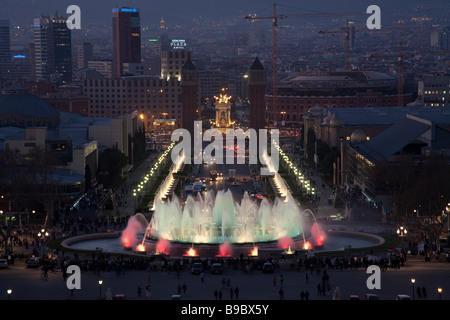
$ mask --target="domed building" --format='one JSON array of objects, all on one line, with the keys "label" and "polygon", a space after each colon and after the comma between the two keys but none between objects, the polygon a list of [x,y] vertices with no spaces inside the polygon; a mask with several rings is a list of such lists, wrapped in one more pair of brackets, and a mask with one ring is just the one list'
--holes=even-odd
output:
[{"label": "domed building", "polygon": [[359,143],[363,142],[367,140],[367,136],[364,131],[360,129],[357,129],[351,134],[350,139],[351,143]]},{"label": "domed building", "polygon": [[47,101],[34,95],[29,94],[26,88],[18,85],[15,85],[3,90],[0,96],[0,127],[11,126],[22,128],[31,127],[39,127],[56,128],[59,121],[59,112],[52,107]]}]

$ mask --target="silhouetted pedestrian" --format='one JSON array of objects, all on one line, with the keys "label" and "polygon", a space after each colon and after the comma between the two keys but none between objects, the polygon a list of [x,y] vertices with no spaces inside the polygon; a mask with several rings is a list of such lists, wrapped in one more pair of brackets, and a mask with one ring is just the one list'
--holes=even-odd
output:
[{"label": "silhouetted pedestrian", "polygon": [[424,298],[428,297],[427,296],[426,291],[426,289],[423,285],[422,290],[423,299]]},{"label": "silhouetted pedestrian", "polygon": [[283,287],[280,287],[279,293],[280,299],[281,300],[283,300],[284,296],[284,292]]},{"label": "silhouetted pedestrian", "polygon": [[239,292],[239,288],[237,286],[234,291],[236,299],[238,299]]}]

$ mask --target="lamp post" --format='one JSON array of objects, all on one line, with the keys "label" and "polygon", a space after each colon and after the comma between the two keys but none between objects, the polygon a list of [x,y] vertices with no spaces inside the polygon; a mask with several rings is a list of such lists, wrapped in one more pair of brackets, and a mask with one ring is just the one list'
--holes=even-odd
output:
[{"label": "lamp post", "polygon": [[407,229],[405,227],[401,226],[397,229],[397,234],[401,237],[405,237],[407,233]]},{"label": "lamp post", "polygon": [[49,236],[49,234],[43,227],[41,230],[37,235],[40,240],[42,247],[42,255],[45,255],[45,238]]},{"label": "lamp post", "polygon": [[11,299],[12,289],[8,289],[7,292],[8,296],[8,300],[10,300]]},{"label": "lamp post", "polygon": [[415,279],[413,278],[411,279],[412,287],[412,295],[414,301],[415,299],[415,293],[414,289]]},{"label": "lamp post", "polygon": [[99,285],[100,295],[100,300],[102,297],[102,285],[103,281],[101,280],[98,281]]},{"label": "lamp post", "polygon": [[438,290],[439,298],[439,300],[441,300],[441,296],[443,289],[439,287],[437,290]]}]

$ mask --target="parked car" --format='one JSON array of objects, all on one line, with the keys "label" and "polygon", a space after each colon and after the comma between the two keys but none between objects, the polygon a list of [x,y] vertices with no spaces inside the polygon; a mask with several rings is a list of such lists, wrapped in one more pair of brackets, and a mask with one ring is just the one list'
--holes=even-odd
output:
[{"label": "parked car", "polygon": [[214,263],[211,268],[212,273],[215,274],[221,274],[223,273],[223,269],[222,264],[218,263]]},{"label": "parked car", "polygon": [[267,262],[263,264],[262,272],[265,273],[273,273],[274,269],[273,264],[269,262]]},{"label": "parked car", "polygon": [[409,295],[403,294],[398,294],[396,298],[396,300],[412,300],[412,299]]},{"label": "parked car", "polygon": [[29,268],[38,268],[40,265],[40,257],[31,257],[26,260],[26,267]]},{"label": "parked car", "polygon": [[0,269],[6,269],[8,266],[8,260],[6,259],[0,259]]},{"label": "parked car", "polygon": [[377,294],[373,294],[369,293],[365,295],[367,301],[368,300],[379,300],[379,298]]},{"label": "parked car", "polygon": [[182,300],[182,296],[178,294],[174,294],[176,295],[172,295],[170,300]]},{"label": "parked car", "polygon": [[202,263],[198,262],[195,262],[192,267],[191,270],[192,274],[199,274],[203,271],[203,267]]},{"label": "parked car", "polygon": [[360,299],[359,295],[353,295],[355,294],[351,295],[350,295],[349,299],[352,300],[360,300]]}]

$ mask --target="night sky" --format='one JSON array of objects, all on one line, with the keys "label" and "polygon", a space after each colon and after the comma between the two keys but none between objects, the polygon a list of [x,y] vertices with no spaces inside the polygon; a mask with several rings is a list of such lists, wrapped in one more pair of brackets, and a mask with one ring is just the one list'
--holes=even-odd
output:
[{"label": "night sky", "polygon": [[[158,0],[109,0],[103,1],[77,0],[0,0],[0,19],[10,19],[12,23],[23,23],[43,13],[56,13],[65,14],[66,8],[70,5],[75,4],[81,8],[82,18],[85,22],[101,21],[109,24],[111,17],[111,8],[118,6],[138,7],[141,11],[141,16],[145,19],[159,19],[163,17],[167,20],[177,21],[177,23],[187,23],[198,17],[215,18],[236,18],[252,13],[258,13],[262,15],[270,15],[274,0],[228,0],[224,1],[210,0],[168,0],[164,1]],[[449,0],[346,0],[342,1],[328,0],[313,1],[297,0],[280,0],[276,2],[279,7],[279,13],[308,13],[316,11],[324,12],[357,11],[364,12],[369,5],[375,4],[381,7],[382,13],[385,17],[406,12],[413,12],[418,3],[428,8],[431,4],[450,5]]]}]

